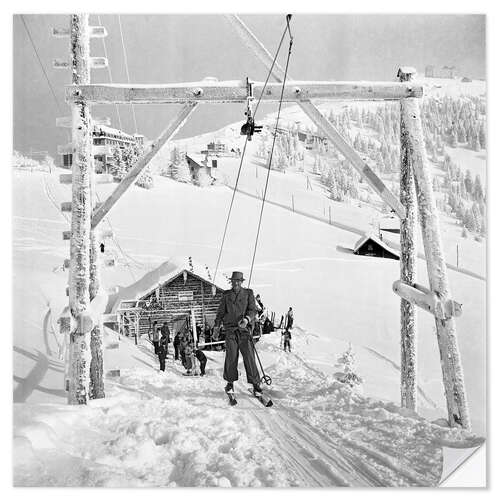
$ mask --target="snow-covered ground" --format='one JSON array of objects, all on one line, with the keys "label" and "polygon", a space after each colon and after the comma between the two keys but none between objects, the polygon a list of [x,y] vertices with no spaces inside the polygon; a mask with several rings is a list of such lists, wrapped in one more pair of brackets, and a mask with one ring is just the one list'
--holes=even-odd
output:
[{"label": "snow-covered ground", "polygon": [[[121,341],[122,355],[134,349],[137,367],[122,370],[120,380],[107,382],[105,399],[92,401],[87,407],[73,407],[62,404],[16,404],[14,410],[14,484],[25,486],[292,486],[421,486],[438,484],[442,471],[442,446],[474,448],[482,442],[471,436],[433,424],[410,412],[401,411],[394,403],[385,403],[358,395],[306,362],[300,354],[284,353],[279,347],[279,333],[274,333],[259,344],[263,361],[275,382],[270,393],[276,403],[272,409],[263,408],[247,391],[243,381],[236,384],[237,406],[229,408],[221,389],[223,352],[208,352],[207,376],[203,378],[183,377],[181,364],[170,359],[165,373],[159,372],[150,345],[143,341],[137,348],[127,338]],[[296,348],[311,341],[305,331],[295,328]]]},{"label": "snow-covered ground", "polygon": [[[440,363],[432,318],[424,313],[419,314],[419,417],[399,411],[399,301],[390,288],[399,275],[399,262],[354,256],[350,251],[359,235],[271,204],[266,207],[252,284],[269,308],[281,313],[293,304],[298,326],[294,331],[292,355],[278,351],[279,339],[272,335],[262,345],[264,363],[272,377],[276,407],[268,411],[246,396],[244,384],[239,383],[240,405],[229,410],[222,389],[220,354],[209,352],[209,375],[204,380],[181,377],[179,366],[169,368],[166,374],[157,373],[151,353],[122,341],[119,351],[107,351],[108,368],[123,368],[119,382],[107,381],[107,399],[93,402],[86,408],[67,407],[63,387],[62,341],[55,322],[66,301],[67,272],[60,267],[69,254],[68,242],[62,241],[62,232],[70,227],[58,208],[61,202],[70,200],[70,188],[58,183],[58,174],[14,171],[14,318],[15,484],[175,485],[237,485],[436,484],[441,474],[441,444],[473,446],[477,441],[428,422],[445,415]],[[134,186],[116,206],[109,217],[121,248],[110,242],[106,250],[117,257],[118,267],[103,270],[105,286],[128,285],[173,255],[189,257],[214,269],[231,193],[226,186],[201,189],[156,176],[154,189],[147,191]],[[485,434],[485,282],[461,272],[449,271],[454,298],[464,303],[464,315],[456,321],[475,433]],[[221,273],[239,269],[248,275],[260,204],[258,198],[237,194],[223,255]],[[365,396],[351,393],[332,379],[335,361],[351,342],[354,347]],[[273,174],[270,187],[280,186],[278,176],[294,180],[294,174]],[[99,185],[102,200],[115,186]],[[426,276],[424,261],[419,262],[419,276]],[[155,465],[160,459],[165,466],[160,473]],[[256,175],[254,164],[246,176]]]}]

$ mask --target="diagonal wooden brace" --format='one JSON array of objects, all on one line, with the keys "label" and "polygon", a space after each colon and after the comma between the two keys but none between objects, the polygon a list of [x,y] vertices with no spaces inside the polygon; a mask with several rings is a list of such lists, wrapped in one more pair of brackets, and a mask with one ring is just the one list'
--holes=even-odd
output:
[{"label": "diagonal wooden brace", "polygon": [[404,219],[406,215],[405,209],[398,199],[353,148],[321,113],[315,105],[309,101],[303,101],[298,103],[304,112],[318,128],[343,155],[381,198],[393,209],[400,219]]},{"label": "diagonal wooden brace", "polygon": [[[391,192],[383,182],[324,116],[319,111],[309,100],[296,102],[311,120],[327,137],[367,182],[392,209],[393,209],[400,219],[406,218],[406,212],[403,206],[396,196]],[[272,67],[271,74],[277,82],[282,82],[284,77],[284,70],[277,64],[273,64],[273,57],[237,15],[226,15],[228,19],[245,44],[249,47],[261,62],[266,66],[268,70]]]},{"label": "diagonal wooden brace", "polygon": [[96,227],[121,197],[126,192],[169,139],[173,137],[182,126],[197,106],[197,103],[190,102],[186,104],[160,135],[157,140],[153,142],[149,148],[138,160],[134,166],[111,194],[93,214],[91,224],[92,230]]}]

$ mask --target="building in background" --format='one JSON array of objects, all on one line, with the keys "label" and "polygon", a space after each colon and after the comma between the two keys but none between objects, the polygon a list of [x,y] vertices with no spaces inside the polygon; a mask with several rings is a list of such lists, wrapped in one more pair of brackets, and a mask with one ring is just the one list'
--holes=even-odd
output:
[{"label": "building in background", "polygon": [[442,78],[453,79],[457,77],[457,68],[454,66],[444,66],[440,68],[436,68],[434,65],[427,65],[425,68],[425,77],[432,78]]},{"label": "building in background", "polygon": [[[144,136],[140,134],[130,135],[120,130],[103,125],[95,125],[93,131],[93,152],[96,172],[101,173],[108,173],[109,169],[114,163],[113,153],[116,148],[124,149],[131,145],[137,144],[143,147],[144,143]],[[72,166],[72,153],[63,152],[62,155],[61,167],[70,169]]]}]

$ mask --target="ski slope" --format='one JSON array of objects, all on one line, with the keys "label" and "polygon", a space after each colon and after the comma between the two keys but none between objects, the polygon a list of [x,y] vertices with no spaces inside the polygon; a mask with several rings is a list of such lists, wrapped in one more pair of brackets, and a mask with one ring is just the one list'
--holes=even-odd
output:
[{"label": "ski slope", "polygon": [[[64,404],[17,404],[14,409],[14,430],[15,484],[26,486],[272,486],[276,487],[361,486],[425,486],[437,484],[442,474],[442,445],[469,448],[478,446],[482,440],[432,424],[410,412],[404,412],[391,403],[382,403],[360,396],[312,367],[295,353],[285,353],[279,349],[279,333],[274,333],[261,342],[260,350],[268,372],[276,381],[270,393],[276,403],[272,409],[265,408],[252,397],[241,380],[235,384],[238,406],[229,407],[221,385],[223,352],[208,352],[207,377],[183,377],[181,364],[168,359],[166,373],[158,372],[151,346],[145,342],[136,347],[126,338],[121,340],[122,357],[135,350],[136,367],[123,370],[119,381],[108,381],[106,399],[91,401],[87,407],[71,407]],[[304,341],[304,332],[297,331],[297,343]]]},{"label": "ski slope", "polygon": [[[251,286],[260,293],[267,307],[280,313],[293,304],[298,326],[294,331],[293,354],[287,355],[278,350],[279,339],[269,338],[263,346],[265,366],[272,377],[276,409],[266,410],[246,396],[244,384],[239,383],[240,405],[229,411],[222,389],[221,361],[216,353],[209,353],[209,376],[204,379],[181,377],[178,365],[164,374],[157,373],[151,353],[124,342],[107,360],[108,368],[122,367],[121,380],[107,383],[108,399],[92,402],[86,409],[65,406],[61,353],[64,346],[55,322],[66,301],[67,272],[60,268],[70,251],[61,233],[70,227],[59,210],[60,202],[70,200],[70,188],[58,183],[58,174],[13,172],[14,201],[14,364],[15,480],[17,484],[114,485],[253,485],[257,486],[365,484],[417,485],[439,482],[442,445],[473,447],[478,440],[424,421],[445,416],[439,358],[431,317],[419,314],[419,415],[404,415],[399,408],[399,300],[391,291],[392,282],[399,277],[399,262],[354,256],[349,250],[359,235],[272,205],[267,206]],[[118,267],[103,270],[105,286],[128,285],[172,256],[189,256],[214,270],[231,192],[224,186],[202,189],[156,176],[154,189],[147,191],[133,186],[109,216],[120,246],[111,241],[106,251],[117,257]],[[449,276],[456,299],[464,302],[464,314],[457,323],[474,428],[481,435],[485,428],[485,370],[477,360],[485,359],[485,282],[454,271]],[[221,274],[238,268],[248,275],[260,204],[255,198],[237,194],[222,260]],[[336,359],[352,342],[363,383],[364,396],[351,393],[332,379]],[[104,198],[114,186],[99,185],[100,197]],[[167,465],[161,474],[157,469],[158,459]],[[424,262],[420,262],[419,274],[425,276]]]}]

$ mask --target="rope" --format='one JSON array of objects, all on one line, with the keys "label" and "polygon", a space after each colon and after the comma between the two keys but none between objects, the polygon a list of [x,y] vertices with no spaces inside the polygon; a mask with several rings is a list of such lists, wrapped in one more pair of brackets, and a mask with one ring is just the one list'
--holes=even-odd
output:
[{"label": "rope", "polygon": [[[218,270],[225,241],[228,226],[238,184],[245,154],[248,141],[248,136],[247,136],[244,144],[236,180],[225,225],[221,245],[219,251],[214,277],[212,283],[215,284],[215,280]],[[286,34],[289,29],[288,22],[289,20],[287,15],[287,26],[283,32],[271,66],[269,70],[263,87],[254,111],[254,120],[262,98],[271,75],[282,45],[282,43]],[[281,99],[283,94],[282,90]]]},{"label": "rope", "polygon": [[49,86],[53,97],[56,103],[58,109],[61,114],[63,109],[61,109],[59,101],[56,95],[47,73],[42,62],[35,43],[33,39],[30,31],[25,20],[24,15],[21,14],[21,19],[25,28],[34,51],[37,59],[44,75],[47,82]]},{"label": "rope", "polygon": [[[293,42],[293,37],[290,36],[289,48],[287,58],[281,90],[278,110],[272,144],[269,159],[267,175],[262,201],[254,249],[250,271],[248,285],[250,287],[258,244],[263,215],[270,175],[272,160],[274,151],[282,105],[283,96],[290,59]],[[289,16],[287,16],[287,29],[289,32]]]},{"label": "rope", "polygon": [[230,205],[227,216],[223,234],[221,245],[219,251],[216,267],[212,283],[215,284],[215,281],[219,267],[221,257],[228,227],[229,222],[234,200],[236,193],[241,171],[247,145],[248,141],[248,135],[246,137],[241,157],[239,167],[231,200]]},{"label": "rope", "polygon": [[[102,37],[101,39],[103,47],[104,53],[104,55],[108,61],[108,63],[107,67],[110,83],[113,83],[112,72],[111,73],[110,62],[108,56],[108,54],[105,41],[105,37]],[[117,103],[114,104],[117,116],[119,126],[120,130],[123,130],[121,118],[118,105]],[[98,22],[99,26],[102,26],[100,15],[97,15]]]},{"label": "rope", "polygon": [[276,52],[271,66],[269,70],[263,87],[254,111],[254,119],[257,112],[266,87],[270,78],[276,62],[277,58],[278,55],[282,45],[283,41],[288,29],[288,24],[287,26],[283,32]]},{"label": "rope", "polygon": [[[27,24],[23,15],[20,16],[29,39],[37,59],[43,74],[49,87],[59,112],[62,116],[63,112],[53,87],[43,64],[35,43]],[[70,138],[70,134],[67,130],[68,141]]]},{"label": "rope", "polygon": [[[130,84],[130,79],[127,54],[124,40],[122,26],[121,21],[121,17],[122,16],[118,15],[118,19],[120,35],[123,53],[124,57],[125,67],[127,79],[127,83]],[[134,105],[131,103],[130,105],[133,117],[134,125],[136,134],[138,133],[138,129],[137,124],[135,110]]]}]

